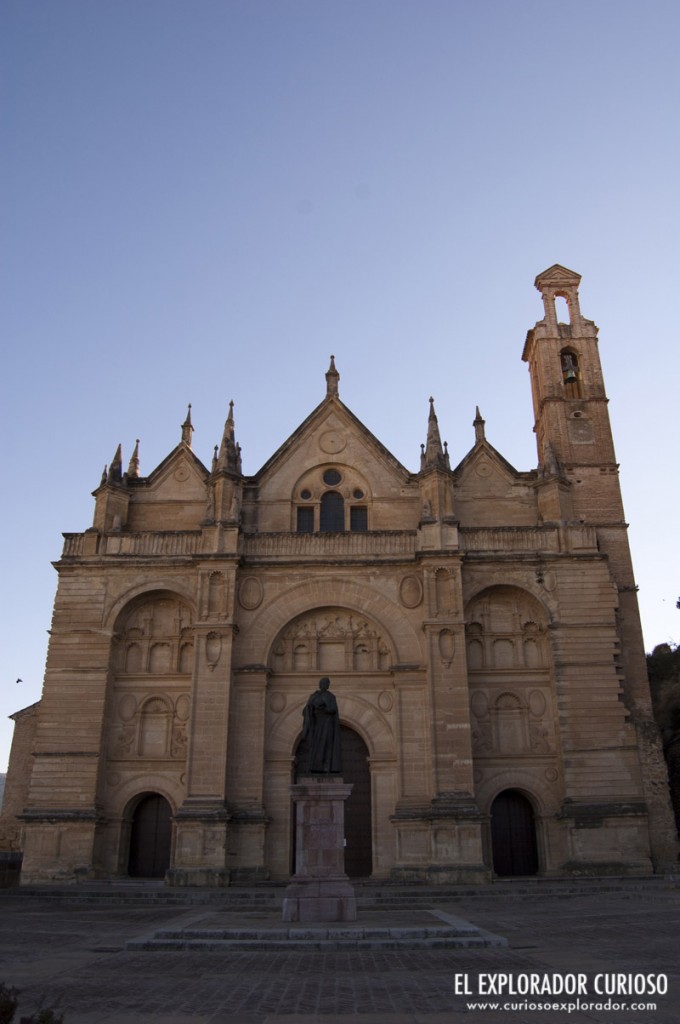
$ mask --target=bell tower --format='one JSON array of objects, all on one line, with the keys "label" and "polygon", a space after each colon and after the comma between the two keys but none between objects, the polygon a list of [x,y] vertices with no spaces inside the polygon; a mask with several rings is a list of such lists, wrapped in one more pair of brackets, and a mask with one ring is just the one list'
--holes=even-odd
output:
[{"label": "bell tower", "polygon": [[[528,362],[531,378],[540,471],[546,472],[549,462],[556,459],[562,475],[571,485],[571,513],[574,520],[597,525],[624,522],[616,461],[598,348],[598,330],[595,324],[581,315],[578,291],[581,276],[559,265],[554,265],[536,277],[535,286],[542,294],[545,316],[528,333],[522,358]],[[557,300],[564,299],[569,323],[558,322]]]},{"label": "bell tower", "polygon": [[[578,291],[581,276],[557,263],[537,276],[535,282],[544,302],[544,318],[528,331],[522,357],[529,365],[538,449],[538,515],[561,523],[565,536],[578,532],[606,563],[610,580],[616,593],[613,656],[620,687],[620,696],[627,709],[629,721],[635,726],[656,865],[674,862],[676,849],[673,821],[669,814],[665,782],[665,769],[657,730],[653,721],[635,580],[629,546],[598,346],[598,328],[581,314]],[[599,603],[589,604],[584,593],[575,617],[582,635],[597,629]],[[599,662],[591,651],[589,663],[604,680],[609,658],[601,653]],[[557,300],[565,311],[568,322],[559,321]],[[561,651],[559,658],[567,663],[570,654]],[[551,492],[559,490],[559,501]]]}]

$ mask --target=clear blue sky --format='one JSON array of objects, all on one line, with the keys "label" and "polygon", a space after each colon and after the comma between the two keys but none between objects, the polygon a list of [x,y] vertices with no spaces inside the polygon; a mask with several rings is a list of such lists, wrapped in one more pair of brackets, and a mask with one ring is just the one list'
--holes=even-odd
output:
[{"label": "clear blue sky", "polygon": [[0,9],[0,269],[4,431],[0,715],[0,769],[5,764],[12,730],[5,716],[39,698],[62,532],[79,532],[92,524],[92,492],[120,440],[126,461],[138,436],[145,475],[177,444],[188,401],[193,403],[195,453],[208,464],[233,397],[246,474],[254,473],[323,396],[329,354],[336,354],[343,400],[404,464],[416,471],[431,393],[455,465],[472,446],[475,404],[480,404],[490,441],[520,470],[537,465],[528,373],[520,358],[526,332],[543,314],[533,277],[557,261],[582,274],[581,310],[597,323],[648,646],[680,638],[678,519],[678,357],[680,4],[675,0],[445,0],[5,0]]}]

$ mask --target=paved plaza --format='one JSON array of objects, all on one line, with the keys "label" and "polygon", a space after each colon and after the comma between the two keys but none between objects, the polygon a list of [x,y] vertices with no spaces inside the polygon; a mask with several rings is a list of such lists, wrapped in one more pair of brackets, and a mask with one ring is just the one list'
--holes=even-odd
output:
[{"label": "paved plaza", "polygon": [[[34,894],[12,890],[0,891],[0,980],[21,990],[21,1013],[33,1012],[39,1004],[60,1008],[67,1024],[445,1024],[457,1021],[475,1024],[676,1024],[680,1018],[680,958],[678,940],[680,889],[671,879],[607,883],[505,883],[481,889],[428,890],[394,901],[400,890],[366,890],[356,927],[364,930],[377,923],[396,929],[456,918],[507,940],[507,946],[488,945],[477,948],[318,948],[315,944],[273,949],[263,940],[249,948],[152,950],[131,948],[137,940],[166,930],[217,929],[281,930],[281,889],[268,891],[266,900],[244,909],[242,898],[231,907],[224,894],[184,893],[174,905],[163,902],[169,891],[156,887],[111,887],[105,892],[76,887],[66,896],[56,889]],[[477,995],[481,983],[495,985],[511,974],[516,978],[586,976],[588,1008],[570,1009],[571,996],[511,996]],[[596,996],[591,992],[596,975],[668,975],[669,990],[665,995]],[[557,1002],[557,1010],[535,1010],[532,1005]],[[657,1005],[655,1009],[631,1010],[631,1002]],[[627,1010],[597,1008],[607,999]],[[472,1007],[486,1001],[500,1004],[496,1009]]]}]

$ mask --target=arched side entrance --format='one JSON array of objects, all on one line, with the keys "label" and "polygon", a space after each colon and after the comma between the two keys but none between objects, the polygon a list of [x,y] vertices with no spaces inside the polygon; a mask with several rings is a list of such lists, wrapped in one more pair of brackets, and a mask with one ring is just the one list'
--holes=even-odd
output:
[{"label": "arched side entrance", "polygon": [[[354,787],[344,806],[345,817],[344,821],[346,846],[344,864],[347,875],[352,878],[368,878],[372,872],[372,822],[371,785],[368,748],[360,735],[348,726],[341,725],[342,759],[342,777],[344,782]],[[295,761],[295,780],[306,774],[306,759],[304,745],[301,741],[297,747]],[[295,843],[295,827],[292,828],[293,848]],[[292,863],[295,858],[293,849]]]},{"label": "arched side entrance", "polygon": [[523,876],[536,874],[538,870],[538,857],[535,826],[533,809],[530,802],[519,790],[509,789],[498,794],[494,800],[491,809],[491,821],[493,868],[497,876]]},{"label": "arched side entrance", "polygon": [[156,793],[149,793],[141,797],[134,810],[132,819],[128,865],[128,873],[131,877],[152,878],[163,878],[170,865],[171,849],[171,807],[164,797]]}]

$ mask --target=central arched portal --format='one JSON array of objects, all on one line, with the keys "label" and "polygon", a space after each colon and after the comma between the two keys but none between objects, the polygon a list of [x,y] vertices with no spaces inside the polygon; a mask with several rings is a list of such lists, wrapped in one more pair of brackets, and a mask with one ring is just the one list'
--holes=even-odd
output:
[{"label": "central arched portal", "polygon": [[[350,878],[368,878],[372,872],[372,824],[371,785],[368,748],[359,734],[346,725],[341,725],[342,757],[342,777],[344,782],[353,786],[352,793],[344,804],[345,848],[345,871]],[[304,744],[298,743],[295,761],[295,781],[307,773]],[[293,847],[295,843],[295,828],[292,829]],[[293,848],[293,865],[295,860]]]}]

